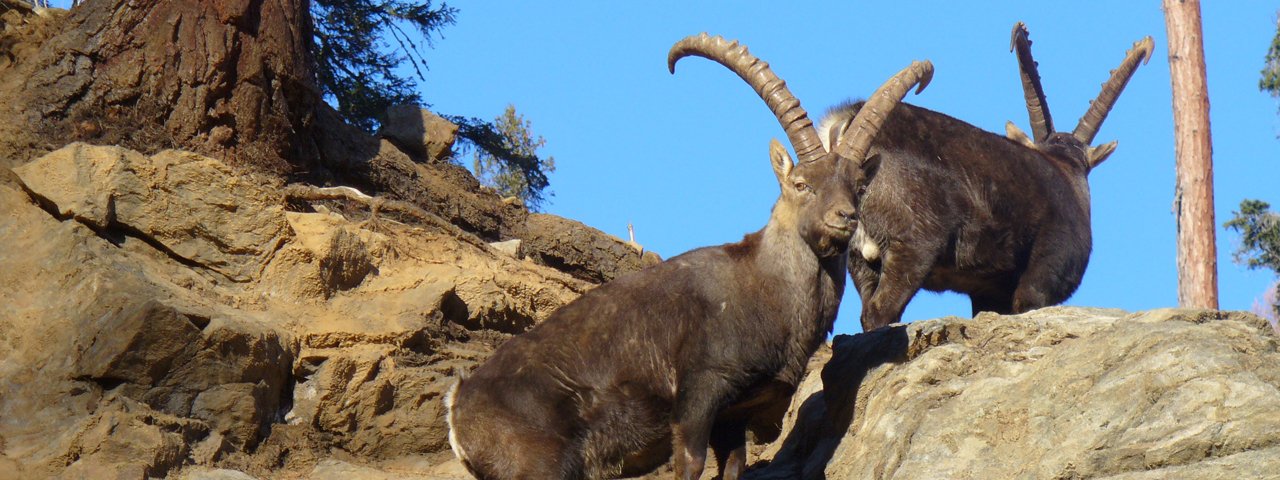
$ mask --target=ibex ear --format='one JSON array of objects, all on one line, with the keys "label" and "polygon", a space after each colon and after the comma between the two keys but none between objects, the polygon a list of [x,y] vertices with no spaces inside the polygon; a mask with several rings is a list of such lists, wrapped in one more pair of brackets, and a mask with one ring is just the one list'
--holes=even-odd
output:
[{"label": "ibex ear", "polygon": [[836,122],[832,122],[832,124],[827,126],[827,138],[822,138],[825,142],[824,147],[828,152],[833,151],[834,147],[840,144],[841,140],[855,117],[851,115],[845,115]]},{"label": "ibex ear", "polygon": [[1007,137],[1011,140],[1033,149],[1037,147],[1035,144],[1026,133],[1016,126],[1013,122],[1010,121],[1006,123],[1005,129]]},{"label": "ibex ear", "polygon": [[770,154],[772,167],[780,183],[786,181],[793,168],[794,164],[790,155],[784,146],[776,139],[771,139],[770,146]]},{"label": "ibex ear", "polygon": [[1114,141],[1095,147],[1089,147],[1087,152],[1089,159],[1090,169],[1095,168],[1112,154],[1118,146],[1118,141]]}]

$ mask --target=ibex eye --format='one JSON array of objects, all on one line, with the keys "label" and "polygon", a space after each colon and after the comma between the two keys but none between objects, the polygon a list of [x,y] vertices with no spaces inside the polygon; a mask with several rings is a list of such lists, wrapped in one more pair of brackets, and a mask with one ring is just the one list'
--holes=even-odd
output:
[{"label": "ibex eye", "polygon": [[811,188],[807,183],[799,182],[794,185],[796,190],[800,192],[812,192]]}]

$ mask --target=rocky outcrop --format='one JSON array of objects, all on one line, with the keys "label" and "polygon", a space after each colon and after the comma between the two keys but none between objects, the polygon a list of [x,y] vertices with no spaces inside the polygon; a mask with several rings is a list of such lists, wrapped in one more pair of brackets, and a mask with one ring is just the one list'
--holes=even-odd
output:
[{"label": "rocky outcrop", "polygon": [[[391,113],[380,139],[343,123],[311,87],[302,2],[174,2],[105,0],[84,3],[73,12],[29,8],[20,0],[0,0],[0,99],[0,145],[0,478],[168,478],[241,480],[255,478],[468,478],[449,450],[441,398],[456,377],[486,358],[497,346],[595,285],[659,261],[658,257],[573,220],[533,213],[481,186],[462,166],[446,161],[454,127],[413,106]],[[749,478],[1265,478],[1280,470],[1280,355],[1276,336],[1258,317],[1232,312],[1173,310],[1127,313],[1113,310],[1052,308],[1021,315],[929,320],[837,339],[815,355],[775,443],[751,446]],[[305,196],[311,185],[285,185],[284,175],[318,185],[347,185],[372,195]],[[139,150],[83,144],[64,145],[68,138],[135,146]],[[669,479],[669,468],[648,476]]]},{"label": "rocky outcrop", "polygon": [[268,259],[288,237],[289,229],[280,195],[271,193],[271,186],[238,177],[220,161],[185,152],[167,150],[149,158],[132,150],[74,144],[14,170],[28,189],[60,218],[71,218],[95,231],[117,230],[150,241],[177,260],[200,266],[236,282],[247,282],[265,267]]},{"label": "rocky outcrop", "polygon": [[446,160],[452,153],[452,149],[459,127],[434,113],[414,105],[397,105],[387,109],[378,133],[381,137],[391,141],[404,152],[417,155],[429,161],[437,162]]},{"label": "rocky outcrop", "polygon": [[[216,2],[107,0],[83,3],[72,10],[30,8],[24,0],[0,0],[0,97],[14,100],[0,103],[0,167],[17,168],[74,140],[125,146],[148,155],[171,148],[199,153],[235,168],[261,175],[263,184],[303,181],[315,185],[353,186],[370,195],[407,202],[491,243],[547,234],[540,223],[526,224],[530,211],[484,187],[463,167],[449,160],[458,126],[415,105],[390,108],[379,137],[344,122],[324,101],[314,79],[306,2],[291,0],[267,3],[240,0]],[[585,254],[572,259],[590,272],[617,268],[609,261],[623,251],[622,262],[641,265],[641,254],[616,248],[617,240],[588,226],[578,230]],[[527,247],[536,258],[557,256],[557,252],[539,250],[536,242]],[[575,264],[575,275],[587,279]]]},{"label": "rocky outcrop", "polygon": [[[591,237],[573,233],[584,227],[537,215],[549,237],[534,236],[505,251],[425,211],[416,214],[432,221],[403,224],[398,217],[368,217],[360,203],[300,198],[271,178],[242,173],[214,159],[175,150],[146,155],[121,148],[73,144],[11,171],[0,168],[0,306],[0,412],[0,470],[20,477],[181,478],[349,477],[354,478],[467,478],[448,448],[441,399],[455,376],[473,367],[511,334],[522,332],[594,284],[627,271],[621,254],[596,260],[617,269],[594,270],[529,254],[529,242],[571,259]],[[752,478],[1161,478],[1171,476],[1230,478],[1266,476],[1280,467],[1280,347],[1269,325],[1253,315],[1230,312],[1163,310],[1133,313],[1099,309],[1052,308],[1021,315],[921,321],[836,340],[815,358],[776,443],[752,446]],[[620,242],[596,250],[635,249]]]},{"label": "rocky outcrop", "polygon": [[764,454],[775,457],[770,465],[753,471],[751,478],[1210,478],[1265,478],[1280,470],[1280,352],[1278,340],[1265,321],[1248,313],[1187,310],[1158,310],[1128,314],[1122,311],[1055,307],[1016,316],[981,315],[973,320],[947,318],[894,326],[867,334],[836,337],[833,357],[820,374],[812,374],[793,403],[785,440]]},{"label": "rocky outcrop", "polygon": [[654,252],[641,252],[616,238],[603,235],[598,231],[579,222],[552,215],[532,214],[527,218],[525,234],[519,249],[523,255],[538,263],[562,270],[584,280],[600,283],[609,281],[620,275],[659,263],[662,259]]},{"label": "rocky outcrop", "polygon": [[105,477],[134,478],[173,475],[184,467],[231,468],[257,477],[307,471],[337,448],[362,462],[448,453],[440,398],[455,374],[473,366],[510,334],[524,330],[593,285],[558,271],[514,258],[445,223],[410,226],[391,220],[353,221],[320,204],[288,199],[270,179],[238,173],[215,159],[167,150],[150,156],[121,148],[74,144],[0,175],[0,278],[3,319],[0,330],[0,380],[5,391],[0,400],[0,467],[30,478],[98,471]]}]

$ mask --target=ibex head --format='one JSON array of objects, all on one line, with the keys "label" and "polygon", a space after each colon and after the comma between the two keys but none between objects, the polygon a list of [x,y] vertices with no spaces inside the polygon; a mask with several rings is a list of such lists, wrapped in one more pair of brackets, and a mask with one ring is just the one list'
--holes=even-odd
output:
[{"label": "ibex head", "polygon": [[682,39],[670,49],[667,68],[673,73],[678,60],[691,55],[707,58],[729,68],[754,89],[772,111],[784,130],[800,161],[794,163],[784,146],[775,139],[771,144],[771,161],[782,190],[771,220],[794,227],[816,252],[830,254],[842,253],[853,231],[856,212],[850,188],[851,180],[846,175],[860,175],[866,168],[849,169],[843,168],[845,161],[871,168],[876,160],[867,158],[871,143],[889,113],[913,86],[919,93],[928,85],[933,73],[931,62],[914,62],[880,87],[857,116],[849,120],[840,142],[828,151],[799,101],[767,64],[751,54],[740,43],[704,33]]},{"label": "ibex head", "polygon": [[1006,124],[1006,132],[1009,138],[1032,148],[1077,159],[1086,172],[1103,162],[1116,148],[1117,142],[1113,141],[1096,147],[1091,145],[1101,125],[1141,61],[1144,65],[1149,60],[1153,50],[1153,39],[1149,36],[1133,44],[1119,67],[1111,72],[1111,77],[1102,85],[1102,89],[1072,133],[1055,132],[1035,61],[1031,56],[1029,34],[1023,22],[1018,22],[1013,28],[1010,48],[1017,56],[1027,108],[1034,137],[1029,137],[1011,122]]}]

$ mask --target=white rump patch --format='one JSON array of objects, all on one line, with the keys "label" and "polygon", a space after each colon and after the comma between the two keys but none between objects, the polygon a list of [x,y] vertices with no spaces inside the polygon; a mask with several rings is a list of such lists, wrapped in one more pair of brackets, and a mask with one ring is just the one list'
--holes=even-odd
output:
[{"label": "white rump patch", "polygon": [[448,440],[452,450],[458,459],[465,462],[466,458],[465,452],[457,440],[456,429],[454,423],[454,404],[455,396],[460,386],[462,379],[458,378],[446,393],[443,400],[446,410],[446,422],[448,430]]}]

